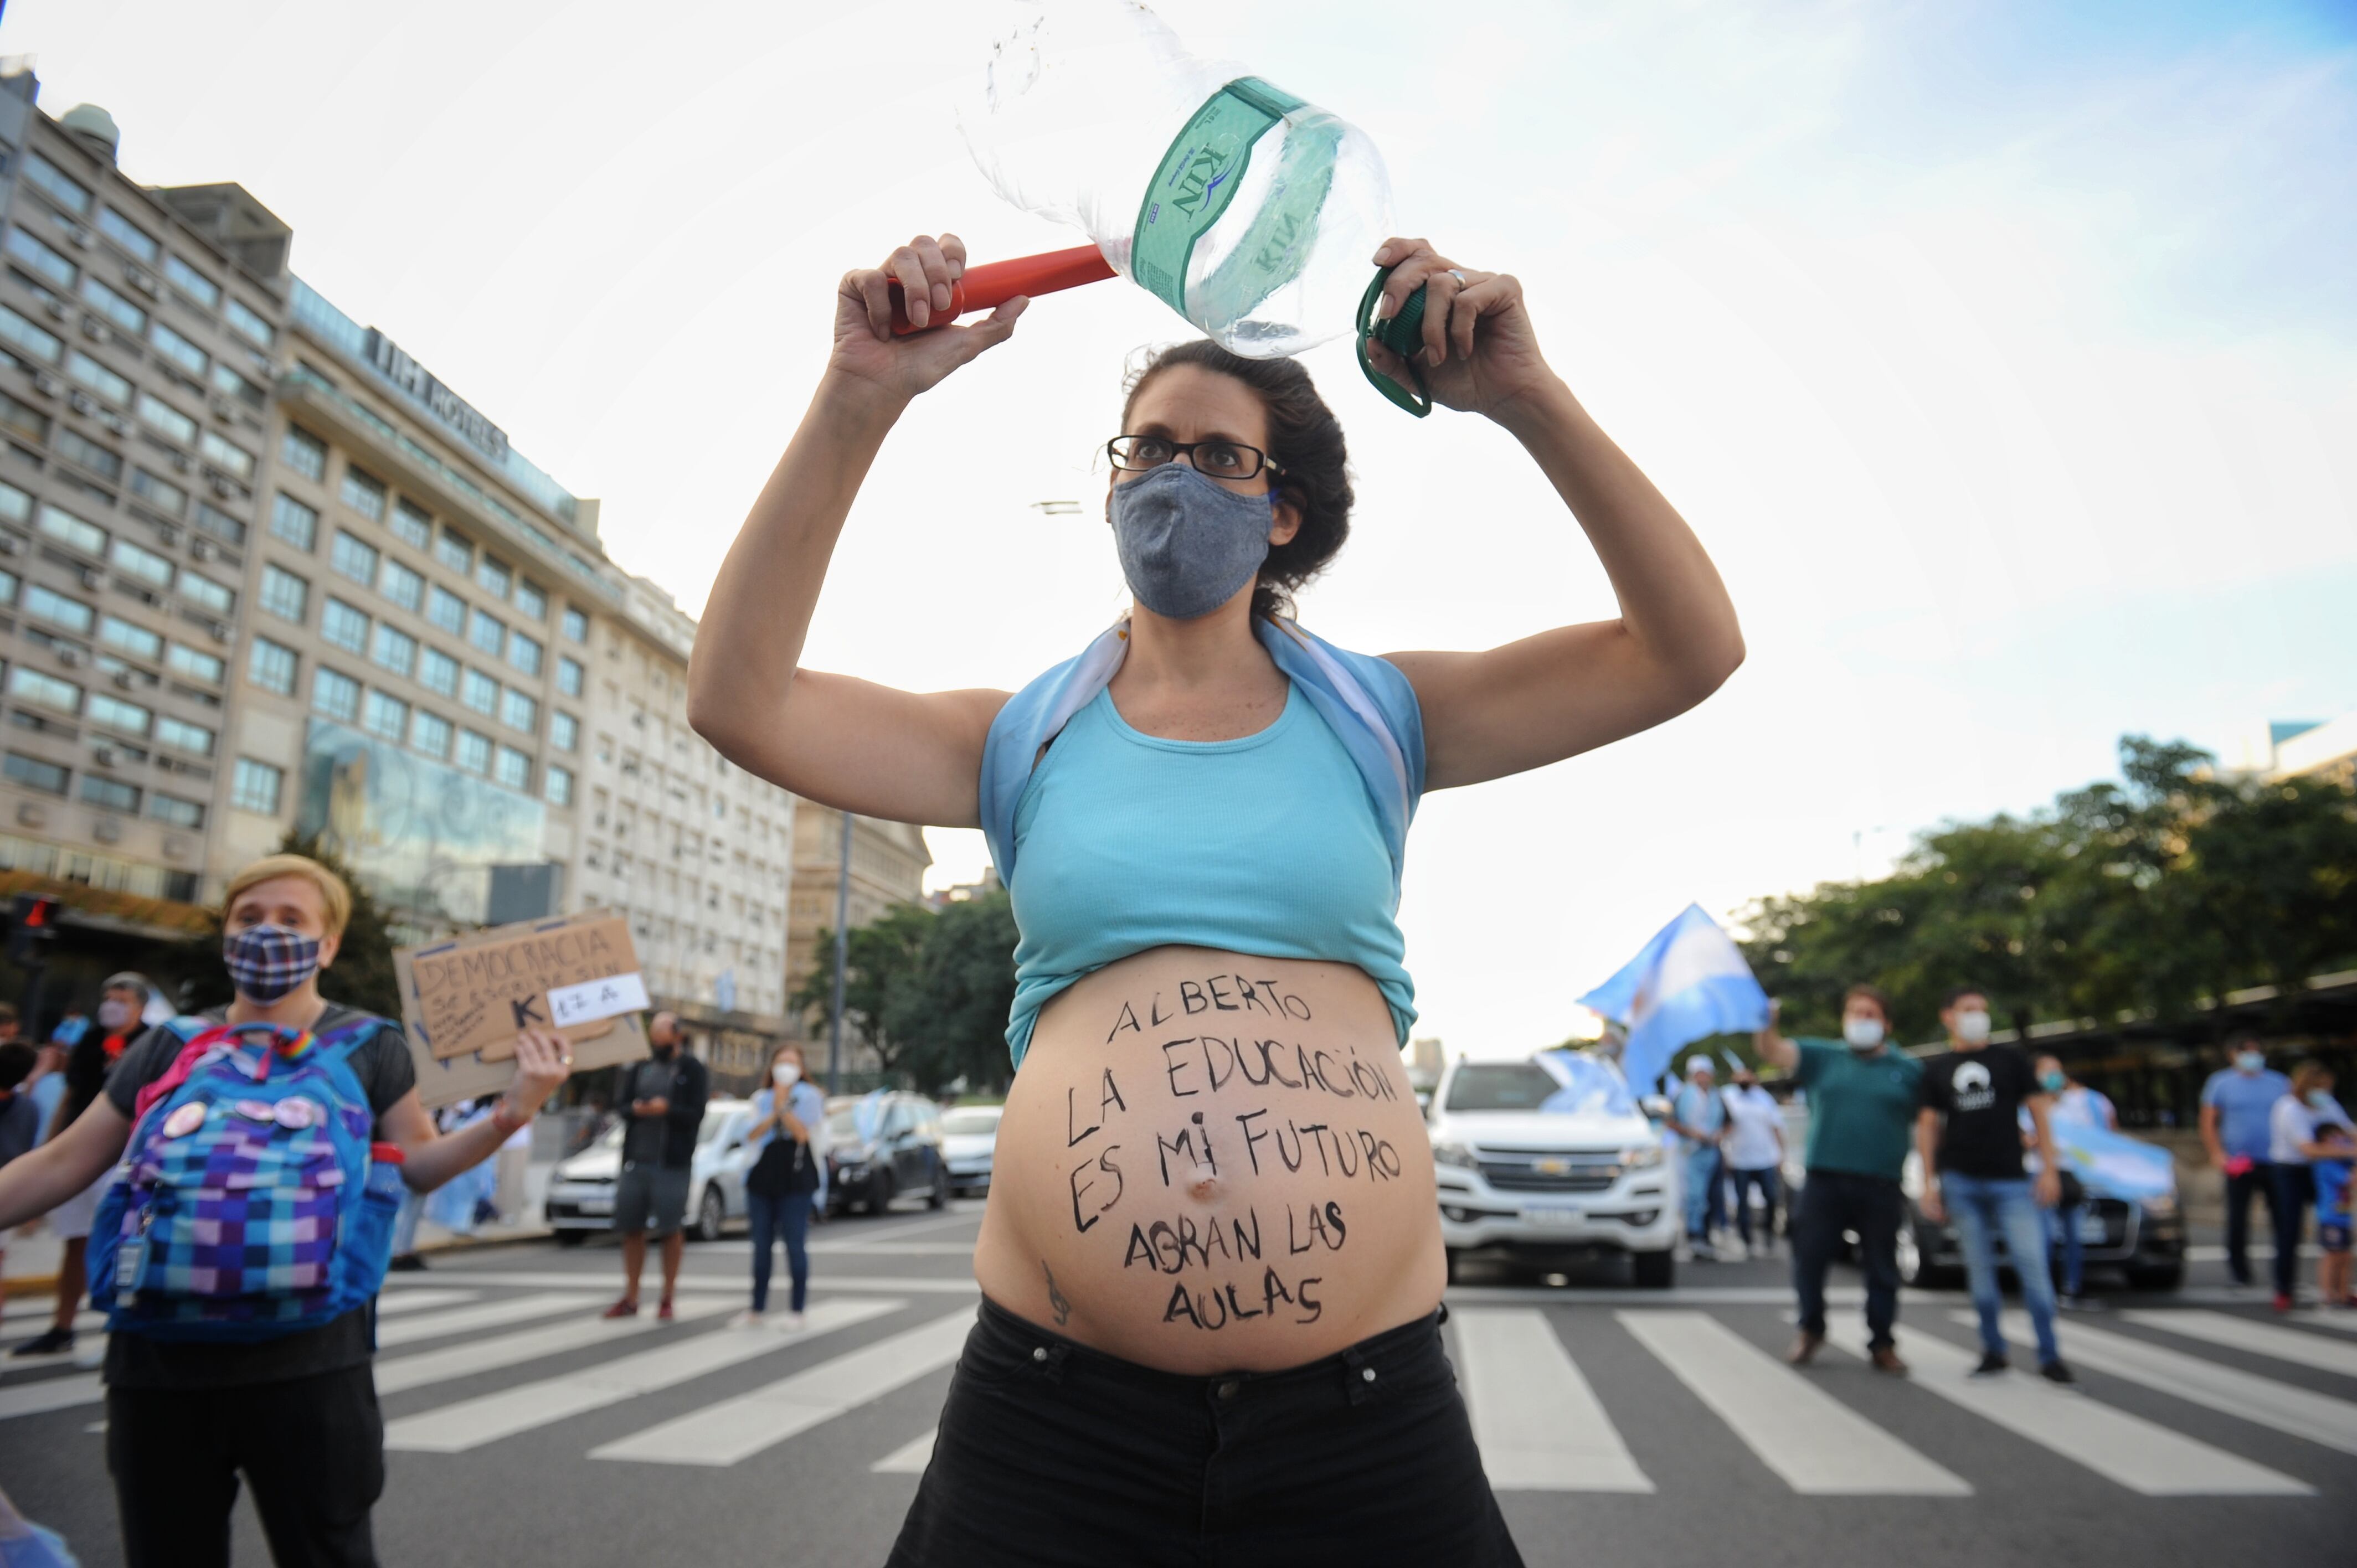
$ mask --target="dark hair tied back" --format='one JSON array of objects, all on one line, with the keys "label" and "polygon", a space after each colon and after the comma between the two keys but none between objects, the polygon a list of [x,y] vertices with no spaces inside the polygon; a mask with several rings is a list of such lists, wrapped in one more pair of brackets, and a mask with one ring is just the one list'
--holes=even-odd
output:
[{"label": "dark hair tied back", "polygon": [[1272,547],[1258,574],[1252,606],[1254,616],[1292,615],[1294,592],[1311,581],[1336,555],[1348,537],[1353,496],[1348,470],[1345,443],[1340,422],[1318,393],[1308,371],[1293,359],[1246,359],[1204,338],[1157,349],[1128,376],[1125,390],[1124,429],[1139,392],[1157,375],[1175,366],[1193,366],[1237,380],[1252,389],[1264,405],[1268,428],[1269,459],[1282,470],[1275,493],[1289,496],[1301,511],[1302,524],[1291,542]]}]

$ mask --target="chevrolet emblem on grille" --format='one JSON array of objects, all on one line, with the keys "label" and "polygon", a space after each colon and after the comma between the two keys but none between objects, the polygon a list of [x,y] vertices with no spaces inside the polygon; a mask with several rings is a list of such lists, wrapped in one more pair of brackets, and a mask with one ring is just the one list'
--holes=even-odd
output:
[{"label": "chevrolet emblem on grille", "polygon": [[1568,1175],[1571,1170],[1571,1162],[1561,1158],[1538,1158],[1532,1163],[1534,1173],[1542,1176],[1557,1176]]}]

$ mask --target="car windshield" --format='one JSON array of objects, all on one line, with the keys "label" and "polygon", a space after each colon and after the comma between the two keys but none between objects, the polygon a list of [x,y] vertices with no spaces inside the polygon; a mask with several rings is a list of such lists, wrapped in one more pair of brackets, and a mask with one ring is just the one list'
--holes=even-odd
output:
[{"label": "car windshield", "polygon": [[942,1116],[941,1126],[944,1135],[989,1135],[996,1131],[1002,1113],[1002,1107],[959,1107],[946,1112]]},{"label": "car windshield", "polygon": [[843,1141],[858,1139],[857,1109],[852,1105],[829,1113],[825,1124],[830,1140]]},{"label": "car windshield", "polygon": [[1462,1065],[1451,1080],[1445,1109],[1449,1112],[1532,1111],[1536,1109],[1561,1087],[1544,1069],[1532,1063]]},{"label": "car windshield", "polygon": [[597,1146],[611,1149],[620,1149],[625,1139],[629,1122],[625,1120],[619,1120],[597,1139]]}]

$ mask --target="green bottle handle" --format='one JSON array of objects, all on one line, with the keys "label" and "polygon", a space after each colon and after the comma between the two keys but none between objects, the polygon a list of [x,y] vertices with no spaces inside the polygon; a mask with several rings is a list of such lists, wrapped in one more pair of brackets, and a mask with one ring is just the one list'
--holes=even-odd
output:
[{"label": "green bottle handle", "polygon": [[[1357,315],[1356,351],[1360,366],[1369,381],[1391,402],[1418,418],[1427,417],[1432,406],[1422,370],[1416,364],[1414,356],[1423,349],[1421,329],[1426,307],[1426,288],[1420,285],[1394,317],[1378,321],[1372,314],[1393,269],[1388,267],[1379,270],[1361,300]],[[1415,383],[1413,392],[1374,369],[1365,347],[1371,336],[1405,360]]]}]

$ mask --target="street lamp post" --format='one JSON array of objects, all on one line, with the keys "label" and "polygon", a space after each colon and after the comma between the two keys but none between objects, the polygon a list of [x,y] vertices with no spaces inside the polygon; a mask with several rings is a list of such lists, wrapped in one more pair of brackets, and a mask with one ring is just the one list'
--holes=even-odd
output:
[{"label": "street lamp post", "polygon": [[831,1096],[840,1091],[840,1073],[847,957],[847,917],[854,816],[846,811],[842,812],[837,894],[834,923],[828,1070],[828,1092]]}]

